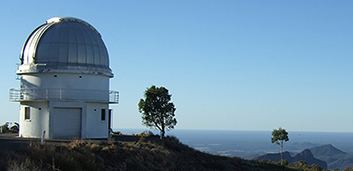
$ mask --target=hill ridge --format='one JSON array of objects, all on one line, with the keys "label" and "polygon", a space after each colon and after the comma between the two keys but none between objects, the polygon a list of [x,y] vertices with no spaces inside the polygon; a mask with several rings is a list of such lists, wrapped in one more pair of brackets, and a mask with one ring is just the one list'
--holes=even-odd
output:
[{"label": "hill ridge", "polygon": [[315,157],[326,162],[328,166],[329,167],[327,168],[332,170],[337,168],[341,170],[342,170],[348,167],[352,167],[353,165],[353,154],[349,154],[335,147],[331,144],[325,144],[323,145],[311,148],[310,149]]},{"label": "hill ridge", "polygon": [[323,145],[315,147],[310,148],[310,149],[314,156],[326,156],[339,155],[343,154],[341,155],[347,154],[347,153],[341,150],[340,150],[332,145],[333,144],[327,144]]},{"label": "hill ridge", "polygon": [[[322,169],[327,169],[327,164],[325,161],[315,158],[310,149],[305,149],[300,153],[296,154],[293,158],[288,151],[283,152],[283,158],[285,161],[286,159],[288,163],[294,163],[300,161],[302,161],[308,164],[309,165],[315,164],[319,165]],[[258,157],[255,159],[265,160],[276,161],[280,161],[281,157],[280,153],[270,153]]]}]

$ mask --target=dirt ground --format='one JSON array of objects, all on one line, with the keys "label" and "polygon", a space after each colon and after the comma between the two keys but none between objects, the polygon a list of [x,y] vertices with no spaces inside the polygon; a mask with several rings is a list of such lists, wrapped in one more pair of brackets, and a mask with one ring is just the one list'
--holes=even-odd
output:
[{"label": "dirt ground", "polygon": [[6,151],[13,151],[19,149],[20,147],[27,146],[29,145],[31,141],[35,140],[36,139],[20,138],[19,138],[17,134],[0,134],[0,153],[2,153]]}]

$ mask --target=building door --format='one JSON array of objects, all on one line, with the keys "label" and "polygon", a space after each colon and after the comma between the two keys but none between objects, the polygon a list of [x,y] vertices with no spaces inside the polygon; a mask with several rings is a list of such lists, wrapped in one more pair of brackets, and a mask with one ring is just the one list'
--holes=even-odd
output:
[{"label": "building door", "polygon": [[53,116],[52,121],[53,125],[52,128],[53,138],[80,138],[81,136],[81,108],[54,108],[53,111]]},{"label": "building door", "polygon": [[111,123],[112,121],[111,122],[112,118],[112,109],[109,109],[108,120],[108,130],[112,129]]}]

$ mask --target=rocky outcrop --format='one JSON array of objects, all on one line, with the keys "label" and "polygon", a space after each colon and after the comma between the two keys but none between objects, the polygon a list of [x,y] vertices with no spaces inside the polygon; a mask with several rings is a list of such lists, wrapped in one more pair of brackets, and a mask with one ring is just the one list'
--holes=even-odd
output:
[{"label": "rocky outcrop", "polygon": [[293,160],[292,162],[300,161],[304,161],[305,162],[309,165],[315,164],[319,165],[322,169],[327,169],[327,163],[324,161],[318,159],[313,156],[312,152],[308,149],[305,150],[300,153],[296,155],[295,156],[292,160]]}]

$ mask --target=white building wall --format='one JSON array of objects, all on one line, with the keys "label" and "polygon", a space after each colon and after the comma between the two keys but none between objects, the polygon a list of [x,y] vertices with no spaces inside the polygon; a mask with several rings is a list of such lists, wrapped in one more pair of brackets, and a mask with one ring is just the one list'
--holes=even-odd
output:
[{"label": "white building wall", "polygon": [[21,77],[21,88],[33,88],[50,89],[48,88],[55,89],[74,89],[97,90],[109,90],[109,77],[106,76],[96,75],[78,74],[62,73],[34,73],[30,74],[23,74]]},{"label": "white building wall", "polygon": [[[56,114],[54,118],[54,109],[81,109],[80,119],[81,133],[80,138],[86,139],[91,138],[108,138],[109,112],[109,106],[108,102],[109,98],[109,77],[101,75],[97,75],[66,73],[57,73],[44,72],[40,73],[21,74],[21,89],[28,89],[44,90],[51,89],[59,89],[67,96],[54,99],[47,98],[48,101],[33,101],[21,102],[20,118],[20,136],[27,137],[40,138],[44,129],[46,132],[45,138],[55,138],[54,131],[54,124],[56,124],[56,130],[58,130],[57,123],[65,123],[65,118]],[[88,102],[84,99],[97,99],[97,95],[96,90],[103,91],[103,98],[105,102]],[[27,106],[31,106],[31,120],[24,120],[24,108]],[[41,96],[46,96],[45,91],[33,91],[34,94]],[[102,120],[101,115],[101,109],[105,109],[105,120]],[[102,99],[102,94],[98,92],[98,100]],[[64,110],[55,110],[55,112],[60,111],[66,111]],[[56,121],[53,119],[60,119],[60,121]],[[40,100],[47,99],[41,97]],[[64,90],[68,90],[66,94]],[[64,128],[59,130],[66,130]]]},{"label": "white building wall", "polygon": [[[49,128],[49,113],[48,102],[21,102],[20,107],[20,116],[19,121],[20,129],[19,136],[22,137],[39,138],[41,137],[44,130],[46,130],[46,132],[48,132]],[[25,119],[25,107],[29,107],[30,111],[30,119]],[[49,138],[48,133],[44,137]]]},{"label": "white building wall", "polygon": [[[109,106],[108,104],[100,103],[87,103],[87,108],[86,125],[86,137],[84,138],[107,138],[108,136],[108,131],[109,117],[108,119]],[[102,109],[105,109],[105,120],[102,120],[101,115]]]}]

